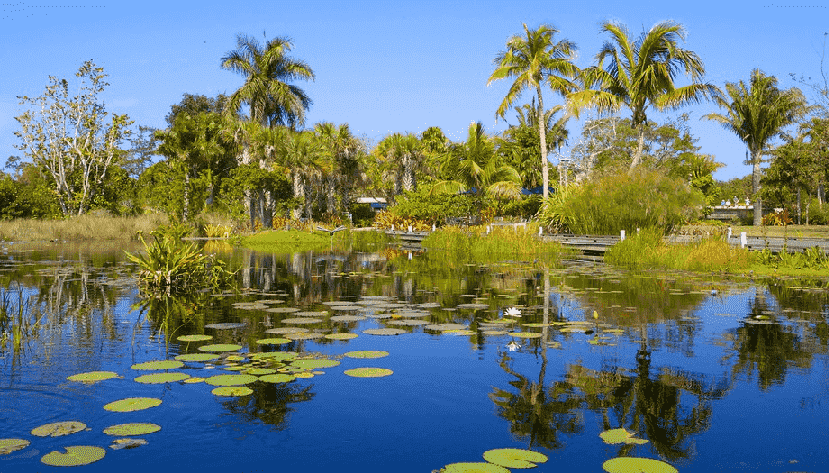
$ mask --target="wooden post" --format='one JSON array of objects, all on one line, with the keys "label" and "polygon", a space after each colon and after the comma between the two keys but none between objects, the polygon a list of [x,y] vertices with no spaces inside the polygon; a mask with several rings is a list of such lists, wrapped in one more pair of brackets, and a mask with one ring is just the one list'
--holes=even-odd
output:
[{"label": "wooden post", "polygon": [[745,232],[741,232],[740,240],[741,244],[741,248],[745,248],[745,247],[747,243],[747,233]]},{"label": "wooden post", "polygon": [[621,241],[624,241],[625,239],[625,230],[621,230]]}]

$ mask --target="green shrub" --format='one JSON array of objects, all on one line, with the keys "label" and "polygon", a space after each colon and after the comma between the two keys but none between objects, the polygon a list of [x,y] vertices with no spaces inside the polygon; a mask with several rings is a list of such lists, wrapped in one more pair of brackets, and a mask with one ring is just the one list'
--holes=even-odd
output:
[{"label": "green shrub", "polygon": [[[430,225],[445,223],[447,218],[466,217],[479,214],[478,204],[473,196],[448,194],[429,195],[424,185],[420,191],[407,193],[397,197],[395,205],[388,208],[387,212],[398,217],[426,222]],[[482,202],[482,207],[492,207],[486,202]]]},{"label": "green shrub", "polygon": [[665,233],[699,217],[705,200],[699,190],[690,187],[682,180],[669,178],[657,170],[637,169],[630,173],[607,175],[579,186],[570,187],[552,197],[547,205],[543,206],[539,214],[540,222],[559,230],[580,234],[619,234],[622,229],[630,234],[637,228],[656,228]]},{"label": "green shrub", "polygon": [[533,195],[529,196],[526,196],[519,199],[511,200],[501,209],[501,214],[505,216],[510,216],[519,217],[523,219],[528,220],[534,217],[538,213],[542,203],[542,197],[537,195]]},{"label": "green shrub", "polygon": [[370,204],[356,204],[352,206],[352,221],[355,226],[360,227],[364,227],[371,226],[374,219],[375,213]]}]

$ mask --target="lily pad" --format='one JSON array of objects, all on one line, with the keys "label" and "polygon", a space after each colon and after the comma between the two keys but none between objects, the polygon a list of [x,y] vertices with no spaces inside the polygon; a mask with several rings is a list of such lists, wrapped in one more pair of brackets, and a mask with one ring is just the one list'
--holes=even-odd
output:
[{"label": "lily pad", "polygon": [[207,328],[221,330],[238,329],[243,328],[247,325],[244,323],[217,323],[215,324],[208,324],[203,327]]},{"label": "lily pad", "polygon": [[506,468],[516,468],[520,469],[537,467],[536,463],[543,463],[549,460],[547,456],[538,452],[533,451],[509,448],[495,449],[486,451],[483,455],[485,460],[491,463],[502,466]]},{"label": "lily pad", "polygon": [[292,366],[303,369],[310,370],[322,368],[328,368],[339,365],[341,363],[337,360],[321,359],[308,359],[304,360],[296,360],[292,362]]},{"label": "lily pad", "polygon": [[102,459],[105,455],[105,449],[93,446],[69,446],[65,447],[66,453],[61,453],[57,451],[53,451],[45,455],[41,459],[42,463],[53,466],[76,466],[85,465]]},{"label": "lily pad", "polygon": [[282,383],[292,381],[295,379],[295,376],[281,373],[271,374],[259,377],[260,381],[271,383]]},{"label": "lily pad", "polygon": [[507,334],[507,332],[506,331],[494,330],[484,330],[483,329],[482,334],[492,336],[498,336]]},{"label": "lily pad", "polygon": [[114,442],[109,447],[114,450],[129,449],[135,448],[139,446],[146,445],[147,441],[143,439],[129,438],[123,438],[119,439],[115,439]]},{"label": "lily pad", "polygon": [[150,361],[137,364],[131,366],[132,369],[139,370],[165,370],[181,368],[185,364],[180,361],[176,360],[157,360],[155,361]]},{"label": "lily pad", "polygon": [[184,354],[176,356],[175,359],[181,361],[188,362],[201,362],[215,360],[220,358],[220,356],[215,354],[207,353],[196,353],[192,354]]},{"label": "lily pad", "polygon": [[161,430],[161,425],[150,423],[128,423],[126,424],[117,424],[104,429],[103,433],[115,436],[123,436],[142,435],[157,432]]},{"label": "lily pad", "polygon": [[455,329],[453,330],[449,330],[442,332],[445,334],[449,334],[461,336],[465,336],[474,335],[475,333],[474,331],[463,329]]},{"label": "lily pad", "polygon": [[238,386],[254,382],[258,379],[256,376],[241,374],[233,374],[229,375],[218,375],[205,379],[205,383],[215,386]]},{"label": "lily pad", "polygon": [[389,325],[412,326],[416,326],[427,325],[430,323],[428,321],[411,319],[401,319],[399,320],[394,320],[386,322]]},{"label": "lily pad", "polygon": [[298,356],[298,352],[288,351],[278,351],[276,352],[268,352],[256,353],[250,356],[254,359],[259,360],[279,361],[292,360]]},{"label": "lily pad", "polygon": [[599,434],[603,441],[608,444],[616,444],[620,443],[635,444],[643,444],[648,442],[648,440],[636,438],[633,437],[634,433],[630,432],[623,428],[613,429],[602,432]]},{"label": "lily pad", "polygon": [[163,383],[180,381],[191,377],[188,374],[179,372],[167,372],[163,373],[154,373],[137,377],[133,380],[139,383],[146,384],[163,384]]},{"label": "lily pad", "polygon": [[542,334],[540,333],[526,332],[512,332],[508,334],[513,337],[522,338],[541,338]]},{"label": "lily pad", "polygon": [[344,356],[351,358],[362,359],[371,359],[385,357],[389,355],[389,352],[385,351],[351,351],[344,353]]},{"label": "lily pad", "polygon": [[467,309],[480,310],[489,308],[489,306],[485,304],[469,303],[467,304],[461,304],[455,307],[458,309]]},{"label": "lily pad", "polygon": [[332,334],[328,334],[324,335],[324,338],[335,340],[347,340],[355,338],[359,337],[358,336],[358,335],[354,333],[330,333]]},{"label": "lily pad", "polygon": [[192,377],[184,380],[184,383],[189,384],[193,384],[203,382],[207,379],[206,378],[198,377]]},{"label": "lily pad", "polygon": [[273,313],[292,313],[300,311],[300,309],[293,307],[275,307],[267,309],[266,308],[266,312]]},{"label": "lily pad", "polygon": [[333,311],[358,311],[362,309],[362,307],[357,305],[340,305],[336,306],[329,306],[329,308]]},{"label": "lily pad", "polygon": [[299,311],[301,312],[296,312],[292,315],[294,315],[298,317],[322,317],[326,316],[330,313],[326,311]]},{"label": "lily pad", "polygon": [[215,388],[211,391],[213,395],[222,396],[244,396],[252,394],[253,390],[247,387],[243,386],[223,386]]},{"label": "lily pad", "polygon": [[0,439],[0,455],[8,454],[22,449],[27,447],[31,443],[27,440],[21,439]]},{"label": "lily pad", "polygon": [[282,323],[289,324],[297,324],[299,325],[321,323],[323,320],[318,318],[308,317],[303,318],[299,318],[290,318],[282,320]]},{"label": "lily pad", "polygon": [[379,368],[357,368],[353,369],[345,370],[344,373],[345,374],[352,377],[364,378],[373,377],[384,377],[393,374],[393,371],[389,369]]},{"label": "lily pad", "polygon": [[512,324],[516,323],[516,320],[510,319],[497,319],[493,320],[485,320],[484,322],[488,324]]},{"label": "lily pad", "polygon": [[120,378],[117,373],[109,371],[93,371],[91,372],[81,373],[70,376],[66,379],[72,381],[87,383],[93,383],[104,380],[109,379],[116,378]]},{"label": "lily pad", "polygon": [[329,319],[333,322],[354,322],[361,321],[367,318],[363,316],[353,315],[339,315],[337,316],[333,316]]},{"label": "lily pad", "polygon": [[459,330],[463,329],[467,329],[467,325],[458,324],[446,323],[444,324],[434,324],[426,325],[424,328],[428,330],[437,331]]},{"label": "lily pad", "polygon": [[261,339],[256,341],[257,344],[264,345],[275,345],[289,343],[292,341],[286,338],[268,338],[266,339]]},{"label": "lily pad", "polygon": [[620,457],[608,460],[603,463],[602,468],[609,473],[627,473],[631,472],[644,473],[678,473],[678,470],[669,464],[658,460],[642,458],[626,457]]},{"label": "lily pad", "polygon": [[210,345],[206,345],[198,348],[199,351],[216,352],[230,352],[240,350],[243,346],[232,344],[212,344]]},{"label": "lily pad", "polygon": [[271,374],[276,373],[276,369],[264,368],[253,368],[255,369],[250,369],[245,372],[245,374],[248,374],[254,376],[262,376]]},{"label": "lily pad", "polygon": [[406,333],[404,330],[391,328],[380,328],[378,329],[367,329],[362,332],[364,333],[374,335],[396,335]]},{"label": "lily pad", "polygon": [[299,340],[316,339],[324,337],[323,333],[303,332],[301,333],[291,333],[284,335],[288,338],[292,340]]},{"label": "lily pad", "polygon": [[261,300],[255,301],[255,303],[260,304],[278,304],[285,303],[285,300],[279,299],[263,299],[265,300]]},{"label": "lily pad", "polygon": [[132,398],[127,398],[109,403],[104,406],[105,410],[117,412],[130,412],[158,406],[162,403],[162,399],[142,397],[134,397]]},{"label": "lily pad", "polygon": [[295,333],[304,332],[308,329],[297,327],[282,327],[270,329],[265,331],[265,333],[270,334],[280,334]]},{"label": "lily pad", "polygon": [[86,424],[76,421],[65,421],[63,422],[51,423],[42,425],[32,430],[30,434],[40,437],[57,437],[79,432],[87,428]]},{"label": "lily pad", "polygon": [[177,337],[177,340],[183,342],[197,342],[211,340],[213,339],[213,336],[207,335],[200,335],[196,334],[194,335],[186,335]]},{"label": "lily pad", "polygon": [[441,471],[445,473],[510,473],[510,470],[500,466],[491,463],[479,462],[463,462],[459,463],[454,463],[445,466]]}]

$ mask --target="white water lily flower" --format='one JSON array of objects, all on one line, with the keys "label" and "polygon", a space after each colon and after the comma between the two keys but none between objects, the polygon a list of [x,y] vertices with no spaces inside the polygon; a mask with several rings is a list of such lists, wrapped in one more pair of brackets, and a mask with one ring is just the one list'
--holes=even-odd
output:
[{"label": "white water lily flower", "polygon": [[516,351],[516,350],[521,348],[521,345],[518,344],[514,341],[512,341],[505,346],[511,351]]},{"label": "white water lily flower", "polygon": [[521,311],[518,309],[514,307],[509,307],[511,308],[506,309],[504,313],[506,315],[517,317],[521,317]]}]

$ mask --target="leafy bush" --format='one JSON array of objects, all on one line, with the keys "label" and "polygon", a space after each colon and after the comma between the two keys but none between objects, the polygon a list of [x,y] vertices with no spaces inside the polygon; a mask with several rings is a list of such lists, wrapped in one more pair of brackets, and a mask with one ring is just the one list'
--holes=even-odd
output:
[{"label": "leafy bush", "polygon": [[[407,193],[397,197],[395,205],[388,208],[386,212],[401,218],[427,222],[430,228],[432,224],[440,224],[445,223],[447,218],[473,216],[479,213],[475,200],[472,196],[451,194],[429,195],[424,186],[420,191]],[[484,202],[482,208],[491,207]]]},{"label": "leafy bush", "polygon": [[537,195],[533,195],[510,201],[502,208],[501,215],[520,217],[526,220],[533,218],[540,210],[542,202],[542,197]]},{"label": "leafy bush", "polygon": [[413,231],[426,231],[431,230],[432,223],[429,221],[419,220],[412,217],[405,217],[397,215],[389,211],[381,211],[376,214],[373,226],[380,229],[391,229],[393,225],[396,231],[407,230],[410,225]]},{"label": "leafy bush", "polygon": [[[829,205],[825,204],[825,203],[821,206],[817,198],[812,198],[808,210],[809,224],[814,225],[824,225],[829,223]],[[803,210],[805,210],[804,206]]]},{"label": "leafy bush", "polygon": [[787,209],[774,213],[770,213],[764,216],[762,220],[762,225],[772,225],[781,226],[794,224],[791,218]]},{"label": "leafy bush", "polygon": [[355,226],[362,227],[371,226],[375,216],[375,213],[370,204],[356,204],[352,206],[352,221]]},{"label": "leafy bush", "polygon": [[705,200],[699,190],[691,188],[682,180],[669,178],[659,171],[636,168],[631,174],[626,173],[603,176],[594,181],[578,186],[570,187],[552,197],[539,213],[540,222],[560,230],[583,234],[618,234],[622,229],[631,232],[637,228],[657,228],[666,233],[673,231],[676,227],[695,219],[700,215]]}]

